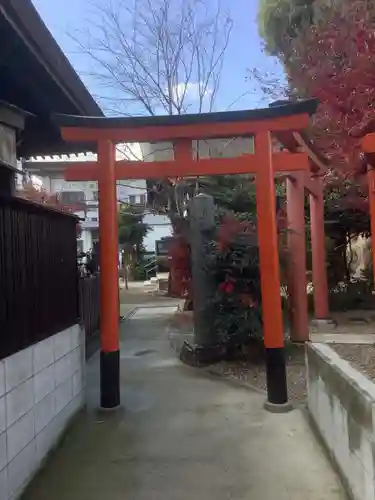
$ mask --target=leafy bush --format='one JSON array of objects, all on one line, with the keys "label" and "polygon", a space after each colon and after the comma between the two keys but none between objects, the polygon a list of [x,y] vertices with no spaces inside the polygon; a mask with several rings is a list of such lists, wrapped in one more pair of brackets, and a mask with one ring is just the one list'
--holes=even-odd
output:
[{"label": "leafy bush", "polygon": [[233,217],[227,217],[223,221],[217,235],[216,241],[211,242],[208,249],[208,267],[213,280],[216,292],[211,302],[208,313],[212,316],[212,326],[220,343],[226,345],[229,350],[244,346],[263,336],[261,310],[260,276],[258,251],[254,226],[246,221],[239,221]]},{"label": "leafy bush", "polygon": [[136,281],[145,281],[146,279],[146,270],[145,266],[143,262],[137,262],[134,266],[132,270],[133,279]]},{"label": "leafy bush", "polygon": [[191,300],[190,293],[191,270],[190,255],[190,246],[184,234],[175,234],[173,239],[171,240],[168,251],[170,276],[172,277],[169,293],[171,296],[188,298],[186,299]]}]

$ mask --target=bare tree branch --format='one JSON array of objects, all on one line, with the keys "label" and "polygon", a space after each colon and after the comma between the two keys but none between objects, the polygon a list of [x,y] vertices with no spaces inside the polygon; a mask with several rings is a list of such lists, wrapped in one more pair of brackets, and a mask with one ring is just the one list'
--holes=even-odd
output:
[{"label": "bare tree branch", "polygon": [[214,107],[218,92],[227,47],[229,42],[233,24],[229,14],[224,11],[220,0],[104,0],[105,3],[94,0],[92,12],[89,16],[89,24],[85,29],[70,35],[76,43],[80,51],[87,55],[91,63],[90,75],[96,79],[103,92],[101,99],[103,106],[113,112],[132,115],[147,114],[179,114],[193,112],[211,111]]},{"label": "bare tree branch", "polygon": [[[228,13],[224,11],[221,0],[100,0],[92,0],[93,7],[86,29],[71,35],[81,53],[85,54],[90,62],[90,76],[96,79],[103,93],[99,100],[108,113],[126,115],[183,114],[189,112],[208,112],[214,109],[219,90],[225,57],[231,34],[233,23]],[[164,206],[173,214],[183,214],[187,189],[182,189],[183,183],[179,180],[162,180],[157,183],[165,200]],[[127,151],[127,145],[118,145],[118,150],[137,160],[133,151]]]},{"label": "bare tree branch", "polygon": [[253,86],[250,92],[257,96],[261,95],[261,102],[267,101],[266,102],[290,98],[293,96],[293,92],[285,77],[283,70],[280,66],[279,62],[274,59],[268,59],[269,69],[252,68],[248,70],[248,74],[246,80]]}]

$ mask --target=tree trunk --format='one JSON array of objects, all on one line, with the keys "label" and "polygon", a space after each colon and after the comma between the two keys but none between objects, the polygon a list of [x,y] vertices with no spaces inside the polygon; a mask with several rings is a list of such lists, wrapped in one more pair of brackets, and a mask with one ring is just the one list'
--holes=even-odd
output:
[{"label": "tree trunk", "polygon": [[124,267],[124,272],[125,288],[127,290],[129,290],[128,279],[128,267],[126,264]]}]

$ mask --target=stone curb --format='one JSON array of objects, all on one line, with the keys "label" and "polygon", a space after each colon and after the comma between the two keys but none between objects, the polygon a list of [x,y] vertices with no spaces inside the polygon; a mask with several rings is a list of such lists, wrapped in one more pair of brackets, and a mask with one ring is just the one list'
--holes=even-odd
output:
[{"label": "stone curb", "polygon": [[[219,373],[215,370],[214,365],[210,365],[212,366],[200,367],[197,369],[202,370],[207,374],[213,378],[219,378],[228,383],[235,386],[244,388],[250,390],[259,394],[266,397],[266,391],[255,386],[245,381],[237,379],[237,378]],[[173,337],[174,334],[177,338],[180,335],[182,339],[188,336],[190,334],[184,334],[173,328],[169,327],[165,330],[167,330],[167,335],[170,346],[173,352],[179,357],[180,353],[178,352],[178,348],[177,343]],[[184,366],[188,366],[183,363],[181,362]]]},{"label": "stone curb", "polygon": [[[255,392],[267,398],[267,394],[266,390],[260,388],[246,381],[237,378],[233,376],[220,373],[215,369],[215,365],[210,365],[208,366],[195,367],[204,372],[212,378],[219,379],[235,387],[240,387],[250,391]],[[180,353],[178,352],[177,343],[173,337],[174,334],[176,337],[181,336],[181,346],[183,343],[183,338],[187,337],[190,334],[183,334],[174,328],[166,327],[167,335],[170,346],[173,352],[179,357]],[[302,410],[306,408],[306,403],[297,403],[293,402],[292,405],[293,409],[300,409]],[[183,363],[181,360],[181,364],[185,366],[190,366]]]},{"label": "stone curb", "polygon": [[[170,347],[175,354],[179,357],[184,342],[187,338],[192,336],[192,334],[186,334],[182,333],[178,330],[170,326],[167,326],[166,331],[168,340]],[[180,338],[181,340],[179,341],[176,340]]]},{"label": "stone curb", "polygon": [[223,379],[222,380],[229,383],[234,386],[241,387],[246,389],[257,393],[261,395],[266,396],[266,391],[248,382],[239,379],[233,376],[229,375],[222,374],[217,372],[213,366],[203,368],[212,377]]},{"label": "stone curb", "polygon": [[134,306],[133,308],[126,312],[126,313],[123,317],[122,322],[124,322],[131,318],[135,313],[139,306]]},{"label": "stone curb", "polygon": [[[267,394],[266,390],[260,388],[246,381],[237,378],[233,376],[229,375],[222,374],[217,372],[213,366],[203,367],[203,370],[210,376],[217,379],[219,378],[228,383],[234,386],[239,387],[258,393],[266,398]],[[307,406],[307,402],[291,402],[292,406],[294,410],[297,409],[308,413]]]}]

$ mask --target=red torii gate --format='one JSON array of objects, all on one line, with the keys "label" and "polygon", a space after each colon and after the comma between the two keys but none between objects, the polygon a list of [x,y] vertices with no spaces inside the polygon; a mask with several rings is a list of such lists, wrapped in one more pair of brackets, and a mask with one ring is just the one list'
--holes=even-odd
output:
[{"label": "red torii gate", "polygon": [[291,339],[295,341],[307,341],[309,337],[309,329],[306,268],[306,244],[304,202],[305,192],[309,193],[312,255],[312,267],[314,294],[314,305],[315,319],[324,322],[329,320],[328,289],[326,266],[324,222],[324,205],[322,181],[320,177],[310,177],[304,173],[289,175],[286,181],[287,196],[288,245],[290,261],[289,265],[291,269],[288,278],[288,284],[291,288],[292,312]]},{"label": "red torii gate", "polygon": [[[308,303],[306,291],[307,284],[306,273],[306,245],[305,222],[305,194],[309,194],[312,256],[312,277],[314,292],[314,305],[315,321],[326,323],[329,319],[329,311],[328,288],[326,266],[324,216],[323,182],[321,177],[328,171],[328,164],[325,158],[317,152],[315,147],[303,133],[285,134],[283,131],[275,134],[279,142],[291,152],[295,152],[302,149],[309,154],[310,172],[299,172],[291,173],[286,176],[286,201],[288,234],[289,266],[291,270],[288,277],[288,287],[291,291],[292,312],[291,325],[291,338],[295,341],[307,341],[309,337]],[[278,101],[276,104],[285,101]]]},{"label": "red torii gate", "polygon": [[[375,132],[370,132],[365,135],[362,140],[362,148],[366,156],[367,168],[368,193],[369,203],[369,207],[371,230],[371,236],[372,256],[374,285],[375,283]],[[368,128],[373,130],[375,125],[372,121]]]},{"label": "red torii gate", "polygon": [[[303,179],[308,185],[309,157],[306,152],[272,152],[271,133],[292,137],[293,133],[298,134],[308,126],[310,116],[315,112],[317,105],[315,100],[285,103],[264,109],[191,115],[123,118],[103,118],[60,115],[55,118],[65,140],[97,144],[98,161],[77,163],[66,169],[66,180],[98,180],[99,196],[101,292],[101,406],[105,408],[115,408],[120,405],[119,370],[119,332],[117,206],[116,193],[116,181],[120,179],[154,179],[158,178],[232,174],[256,174],[256,188],[258,223],[258,237],[260,256],[264,341],[266,349],[267,369],[268,408],[275,410],[289,409],[284,356],[284,338],[281,302],[274,178],[275,173],[293,174],[295,180]],[[233,158],[193,159],[192,140],[227,138],[235,136],[254,137],[255,153]],[[173,142],[174,160],[151,162],[115,161],[115,142]],[[319,182],[314,180],[310,191],[316,190],[312,208],[312,213],[316,230],[315,258],[316,272],[324,268],[325,274],[324,247],[320,230],[323,226],[322,191]],[[305,268],[303,281],[307,281]],[[302,204],[301,213],[304,221]]]}]

